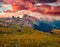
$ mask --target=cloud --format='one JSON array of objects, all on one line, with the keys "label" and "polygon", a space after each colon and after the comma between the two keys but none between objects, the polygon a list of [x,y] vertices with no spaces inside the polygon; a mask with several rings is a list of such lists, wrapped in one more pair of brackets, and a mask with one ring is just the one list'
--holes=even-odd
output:
[{"label": "cloud", "polygon": [[58,0],[38,0],[38,2],[42,2],[47,3],[56,2]]},{"label": "cloud", "polygon": [[3,2],[3,0],[0,0],[0,2]]}]

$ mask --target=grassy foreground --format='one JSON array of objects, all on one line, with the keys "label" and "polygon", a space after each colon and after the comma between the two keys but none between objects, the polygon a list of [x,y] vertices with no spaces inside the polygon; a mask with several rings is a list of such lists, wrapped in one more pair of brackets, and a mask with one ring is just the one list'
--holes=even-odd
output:
[{"label": "grassy foreground", "polygon": [[54,35],[52,34],[40,31],[27,27],[20,26],[18,30],[18,28],[14,28],[4,27],[0,27],[0,47],[60,47],[60,30],[55,30],[51,31],[54,32]]}]

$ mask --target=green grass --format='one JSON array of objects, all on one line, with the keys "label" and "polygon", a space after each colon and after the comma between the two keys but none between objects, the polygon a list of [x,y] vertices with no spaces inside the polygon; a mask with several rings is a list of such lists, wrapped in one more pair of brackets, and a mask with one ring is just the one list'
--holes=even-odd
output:
[{"label": "green grass", "polygon": [[[54,35],[50,34],[51,33],[46,33],[45,31],[45,33],[41,31],[36,30],[29,27],[18,26],[20,27],[18,28],[12,28],[6,27],[2,26],[4,27],[0,27],[0,47],[60,47],[60,36],[59,38],[60,34],[60,30],[55,30],[51,31],[54,32]],[[19,32],[20,31],[22,32]]]}]

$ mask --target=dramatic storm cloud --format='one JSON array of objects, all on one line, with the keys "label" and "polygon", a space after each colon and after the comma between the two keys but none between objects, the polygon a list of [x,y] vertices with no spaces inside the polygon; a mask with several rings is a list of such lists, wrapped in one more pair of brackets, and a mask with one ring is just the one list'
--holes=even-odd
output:
[{"label": "dramatic storm cloud", "polygon": [[[55,3],[55,5],[50,2],[57,2],[58,1],[59,2],[59,0],[4,0],[4,2],[8,3],[7,3],[12,5],[12,10],[16,12],[16,11],[19,11],[19,10],[29,10],[34,12],[43,12],[43,13],[50,13],[50,14],[60,14],[60,5],[56,5],[60,3]],[[36,6],[36,3],[41,2],[42,5],[40,5],[39,7],[38,6]],[[49,4],[46,4],[46,2],[49,2],[50,3],[50,5]],[[44,4],[45,3],[45,4]]]},{"label": "dramatic storm cloud", "polygon": [[38,0],[38,2],[46,2],[47,3],[56,2],[58,0]]},{"label": "dramatic storm cloud", "polygon": [[[60,0],[36,0],[37,2],[56,2],[56,1],[60,2]],[[3,2],[3,0],[0,0],[0,2]],[[14,1],[14,0],[9,0],[9,1]],[[31,1],[34,1],[34,0],[31,0]],[[20,0],[18,0],[19,2]],[[8,1],[8,0],[5,0]],[[15,1],[16,1],[16,0]]]},{"label": "dramatic storm cloud", "polygon": [[3,0],[0,0],[0,2],[3,2]]}]

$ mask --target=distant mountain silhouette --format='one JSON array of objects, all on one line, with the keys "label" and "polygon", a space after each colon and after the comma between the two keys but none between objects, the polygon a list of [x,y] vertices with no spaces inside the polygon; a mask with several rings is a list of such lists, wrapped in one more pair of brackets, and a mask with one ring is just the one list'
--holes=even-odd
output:
[{"label": "distant mountain silhouette", "polygon": [[[22,18],[21,19],[18,15],[18,17],[12,16],[12,18],[6,18],[2,20],[4,21],[1,21],[2,19],[1,20],[0,18],[0,23],[8,26],[9,27],[11,27],[10,25],[16,24],[26,26],[32,27],[32,28],[46,32],[49,32],[53,29],[60,29],[60,20],[53,20],[52,22],[48,20],[42,20],[38,19],[35,17],[31,16],[27,14],[24,14]],[[15,26],[11,26],[13,27]],[[8,24],[7,25],[7,23],[8,23]]]}]

